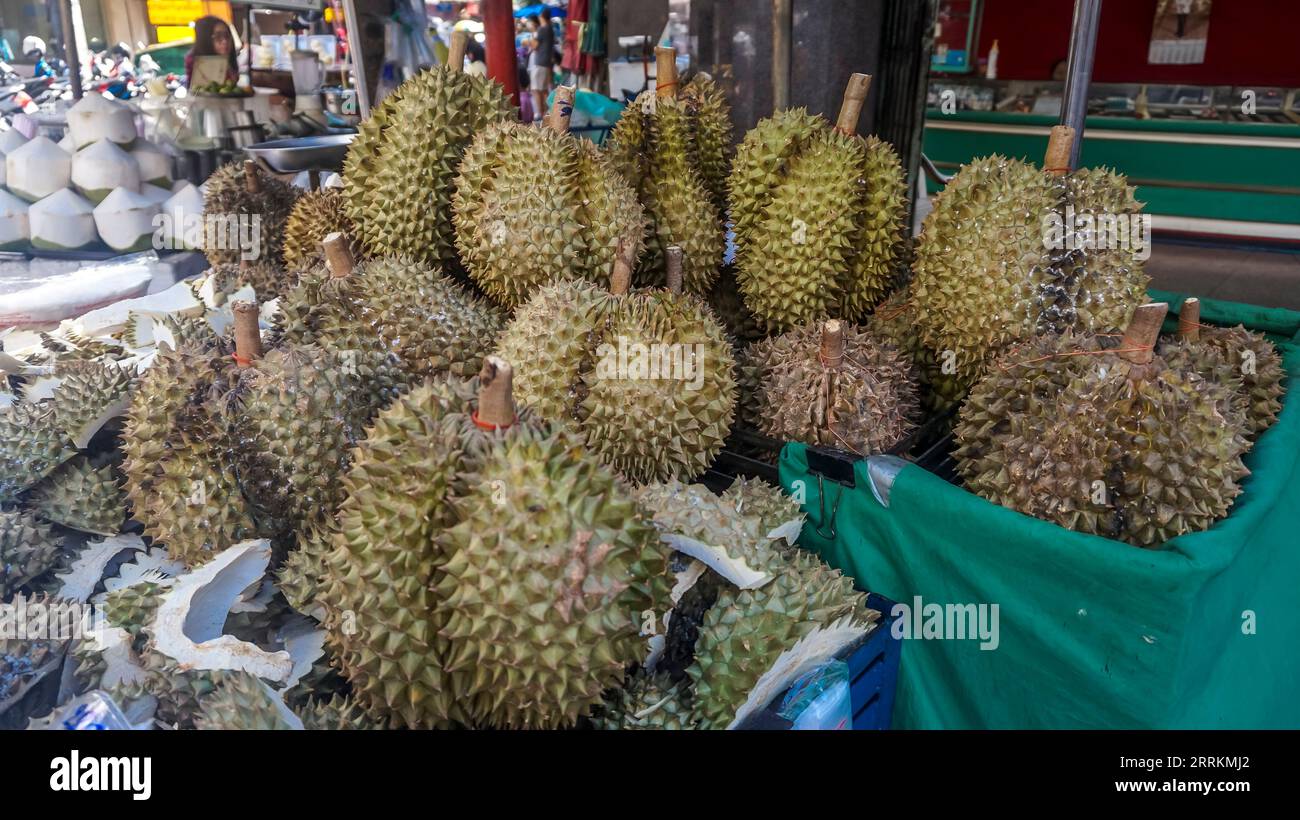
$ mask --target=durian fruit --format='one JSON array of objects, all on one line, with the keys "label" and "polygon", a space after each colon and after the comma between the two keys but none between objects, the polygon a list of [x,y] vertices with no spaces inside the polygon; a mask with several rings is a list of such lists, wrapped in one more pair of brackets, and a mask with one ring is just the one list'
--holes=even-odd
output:
[{"label": "durian fruit", "polygon": [[745,346],[764,337],[765,330],[745,304],[732,266],[724,266],[718,281],[710,292],[708,298],[709,305],[727,332],[738,352]]},{"label": "durian fruit", "polygon": [[549,127],[538,128],[516,122],[497,123],[480,132],[464,155],[453,200],[456,243],[470,276],[494,302],[512,310],[526,301],[539,287],[566,278],[581,278],[608,287],[620,241],[632,242],[632,258],[639,257],[645,231],[645,216],[635,192],[591,141],[567,133],[574,88],[560,87],[549,120]]},{"label": "durian fruit", "polygon": [[[324,187],[301,195],[294,205],[286,223],[282,261],[285,268],[291,271],[309,267],[323,262],[322,243],[327,235],[337,232],[351,236],[355,231],[346,213],[343,192],[338,188]],[[258,290],[259,299],[269,299],[283,294],[277,293],[264,293]]]},{"label": "durian fruit", "polygon": [[298,730],[304,728],[301,720],[285,705],[281,697],[255,676],[246,672],[222,673],[214,690],[202,698],[195,721],[195,728],[202,730]]},{"label": "durian fruit", "polygon": [[21,588],[43,575],[57,564],[61,555],[59,540],[48,525],[41,522],[29,512],[15,509],[0,509],[0,602],[7,602]]},{"label": "durian fruit", "polygon": [[134,367],[96,361],[73,361],[56,363],[55,373],[61,380],[52,397],[56,422],[62,430],[76,446],[84,448],[90,440],[108,421],[124,412],[136,384],[136,375]]},{"label": "durian fruit", "polygon": [[378,107],[351,144],[344,168],[345,209],[366,252],[372,256],[402,256],[424,264],[450,266],[457,260],[451,202],[458,164],[474,136],[493,124],[515,119],[513,108],[500,85],[487,77],[464,74],[459,65],[450,64],[424,71],[404,83]]},{"label": "durian fruit", "polygon": [[406,727],[467,726],[556,727],[574,724],[646,649],[640,626],[667,598],[665,555],[624,487],[568,431],[549,432],[526,412],[517,412],[510,391],[512,368],[492,356],[477,382],[430,380],[381,413],[355,455],[333,551],[326,557],[322,599],[328,604],[330,640],[356,697],[369,713]]},{"label": "durian fruit", "polygon": [[[723,500],[731,503],[742,517],[757,519],[760,531],[768,535],[779,531],[792,545],[798,537],[804,516],[800,506],[795,500],[780,489],[760,480],[739,477],[720,495]],[[799,524],[790,531],[783,530],[793,522]]]},{"label": "durian fruit", "polygon": [[726,245],[721,214],[716,201],[719,184],[715,176],[719,171],[718,144],[729,143],[730,125],[723,110],[716,103],[718,97],[709,79],[700,74],[693,82],[700,84],[692,93],[679,95],[674,50],[657,47],[658,77],[656,90],[645,92],[626,108],[612,133],[608,152],[615,166],[629,182],[633,182],[652,224],[637,274],[638,285],[664,285],[667,275],[666,248],[677,245],[685,251],[684,291],[701,297],[708,293],[716,279]]},{"label": "durian fruit", "polygon": [[224,305],[226,299],[245,286],[252,287],[258,300],[264,302],[283,297],[291,291],[298,281],[298,272],[282,268],[278,262],[263,259],[259,261],[242,260],[237,264],[215,264],[205,272],[201,280],[213,280],[212,293],[219,306]]},{"label": "durian fruit", "polygon": [[334,695],[331,699],[314,701],[301,707],[297,711],[304,729],[309,731],[354,730],[378,730],[388,728],[384,721],[371,715],[355,700],[349,696]]},{"label": "durian fruit", "polygon": [[118,534],[126,517],[126,496],[114,467],[110,464],[95,465],[88,457],[78,456],[63,465],[33,489],[28,500],[28,507],[44,520],[84,532],[106,536]]},{"label": "durian fruit", "polygon": [[[206,183],[205,212],[206,216],[221,215],[229,219],[240,218],[256,219],[258,233],[257,258],[275,261],[282,259],[286,225],[297,196],[296,189],[291,185],[261,171],[252,160],[225,166],[214,172]],[[228,238],[211,235],[226,226],[210,220],[204,252],[211,264],[236,264],[253,249],[240,248]]]},{"label": "durian fruit", "polygon": [[990,501],[1080,532],[1091,533],[1145,547],[1155,547],[1176,536],[1205,529],[1227,514],[1248,471],[1240,458],[1247,448],[1245,417],[1231,406],[1231,387],[1207,381],[1191,370],[1180,370],[1152,352],[1167,305],[1162,303],[1140,306],[1117,348],[1112,336],[1046,335],[1009,350],[971,391],[954,430],[958,471],[969,489]]},{"label": "durian fruit", "polygon": [[286,342],[330,347],[337,351],[378,351],[394,354],[407,378],[384,384],[365,371],[361,360],[354,363],[377,389],[394,390],[432,376],[451,375],[466,378],[474,375],[483,355],[490,351],[505,321],[499,311],[432,267],[402,258],[355,260],[343,235],[332,234],[324,241],[327,263],[302,273],[298,285],[281,300],[274,336]]},{"label": "durian fruit", "polygon": [[626,291],[632,260],[622,256],[610,294],[588,283],[571,281],[545,287],[520,309],[500,340],[499,352],[503,359],[534,362],[519,378],[520,400],[547,419],[572,421],[603,460],[632,482],[694,477],[703,472],[721,448],[733,421],[735,406],[734,357],[720,325],[700,299],[677,292],[680,249],[671,248],[673,289]]},{"label": "durian fruit", "polygon": [[1221,328],[1201,325],[1199,299],[1187,298],[1179,311],[1177,338],[1161,340],[1160,354],[1175,369],[1193,371],[1209,381],[1228,385],[1233,392],[1233,407],[1246,417],[1247,437],[1252,441],[1277,420],[1282,407],[1280,397],[1286,392],[1282,383],[1286,375],[1282,359],[1273,345],[1263,334],[1250,331],[1239,325],[1233,328]]},{"label": "durian fruit", "polygon": [[158,576],[153,580],[146,580],[108,593],[105,597],[102,609],[105,618],[111,626],[125,630],[132,638],[134,651],[143,653],[148,637],[147,629],[155,617],[163,594],[169,585],[168,580]]},{"label": "durian fruit", "polygon": [[706,73],[697,71],[682,88],[680,97],[694,117],[696,158],[702,180],[709,191],[719,214],[725,214],[728,208],[727,183],[733,151],[731,112],[724,90]]},{"label": "durian fruit", "polygon": [[15,499],[19,494],[42,481],[77,452],[70,438],[63,429],[52,402],[31,403],[20,401],[0,412],[0,503],[7,503]]},{"label": "durian fruit", "polygon": [[592,719],[593,728],[603,730],[687,730],[696,728],[690,689],[685,682],[674,682],[665,674],[652,674],[641,670],[632,675],[622,688],[610,692],[600,714]]},{"label": "durian fruit", "polygon": [[836,126],[801,109],[781,111],[759,123],[739,146],[729,182],[737,250],[737,278],[746,303],[759,320],[777,333],[832,316],[858,322],[886,294],[901,268],[906,212],[906,184],[901,162],[891,146],[875,137],[861,138],[855,132],[871,79],[868,75],[856,74],[850,79]]},{"label": "durian fruit", "polygon": [[887,450],[915,429],[920,415],[916,379],[910,362],[892,346],[852,325],[834,320],[794,330],[774,341],[758,397],[761,431],[774,438],[845,450],[863,456]]},{"label": "durian fruit", "polygon": [[239,371],[229,344],[209,332],[194,334],[175,349],[162,349],[140,380],[128,410],[123,439],[125,485],[135,518],[144,525],[145,534],[166,547],[171,557],[194,567],[226,548],[255,535],[257,529],[229,456],[231,450],[222,402],[238,383]]},{"label": "durian fruit", "polygon": [[1091,334],[1125,326],[1132,311],[1144,299],[1148,280],[1134,244],[1116,249],[1067,249],[1073,243],[1063,234],[1060,248],[1053,248],[1051,221],[1055,214],[1068,227],[1074,218],[1102,216],[1126,222],[1142,210],[1125,178],[1105,169],[1063,172],[1072,132],[1068,127],[1054,127],[1045,171],[1025,162],[995,155],[970,162],[938,194],[917,243],[912,294],[918,327],[926,348],[954,361],[957,381],[971,383],[982,374],[991,358],[1007,346],[1040,333],[1059,333],[1067,329]]},{"label": "durian fruit", "polygon": [[959,378],[955,357],[943,360],[923,342],[917,323],[917,308],[908,286],[897,290],[878,305],[864,325],[867,331],[885,340],[910,359],[918,379],[922,406],[928,415],[941,416],[960,403],[974,382],[974,375],[969,372],[965,378]]},{"label": "durian fruit", "polygon": [[729,727],[761,678],[768,673],[780,656],[818,628],[844,622],[863,628],[880,615],[866,608],[866,595],[854,591],[851,580],[813,556],[796,548],[772,581],[758,588],[741,590],[724,584],[715,603],[706,613],[695,647],[695,660],[687,672],[693,683],[694,713],[701,729],[724,729]]}]

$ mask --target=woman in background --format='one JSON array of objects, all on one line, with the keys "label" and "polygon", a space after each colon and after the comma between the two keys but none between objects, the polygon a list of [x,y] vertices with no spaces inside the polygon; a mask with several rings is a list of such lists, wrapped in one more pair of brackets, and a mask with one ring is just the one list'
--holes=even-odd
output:
[{"label": "woman in background", "polygon": [[188,87],[192,75],[195,57],[218,56],[226,57],[228,62],[226,81],[232,83],[238,82],[239,76],[236,44],[233,33],[225,21],[215,16],[205,16],[194,22],[194,45],[185,58],[186,82]]}]

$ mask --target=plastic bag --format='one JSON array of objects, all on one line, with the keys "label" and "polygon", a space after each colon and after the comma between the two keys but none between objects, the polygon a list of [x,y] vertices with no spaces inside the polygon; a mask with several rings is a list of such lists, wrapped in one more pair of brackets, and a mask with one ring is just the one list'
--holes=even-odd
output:
[{"label": "plastic bag", "polygon": [[792,721],[794,730],[852,730],[852,709],[850,689],[849,668],[844,661],[835,660],[817,668],[796,680],[791,686],[782,700],[778,713],[782,718]]}]

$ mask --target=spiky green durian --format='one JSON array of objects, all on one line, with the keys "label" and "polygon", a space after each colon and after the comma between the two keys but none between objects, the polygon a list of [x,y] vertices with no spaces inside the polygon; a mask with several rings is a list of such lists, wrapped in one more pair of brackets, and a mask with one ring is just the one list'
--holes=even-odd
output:
[{"label": "spiky green durian", "polygon": [[909,288],[901,288],[892,294],[876,308],[865,324],[867,330],[882,338],[911,360],[918,380],[922,405],[928,414],[941,415],[959,403],[969,390],[975,378],[958,379],[955,356],[946,367],[953,372],[945,373],[945,362],[924,344],[916,323],[917,309]]},{"label": "spiky green durian", "polygon": [[20,588],[44,574],[58,563],[61,553],[59,541],[49,526],[39,521],[28,511],[0,509],[0,602],[9,600]]},{"label": "spiky green durian", "polygon": [[184,669],[173,660],[155,651],[146,651],[139,658],[145,671],[141,681],[121,684],[109,688],[109,693],[122,707],[147,695],[157,699],[156,721],[180,729],[196,729],[196,719],[200,716],[204,699],[211,695],[231,672],[218,670],[198,670]]},{"label": "spiky green durian", "polygon": [[[625,111],[611,135],[609,154],[623,177],[634,183],[652,224],[637,274],[637,282],[646,285],[662,285],[666,280],[666,248],[679,245],[685,253],[683,280],[685,292],[705,296],[716,281],[725,246],[721,212],[715,201],[718,166],[725,163],[725,152],[718,152],[723,142],[729,143],[729,124],[716,104],[716,94],[706,87],[711,81],[701,78],[700,85],[690,95],[657,97],[654,91],[643,92]],[[699,128],[701,111],[705,113],[707,125]]]},{"label": "spiky green durian", "polygon": [[501,86],[490,78],[468,75],[447,66],[425,71],[405,82],[398,90],[399,99],[392,106],[381,106],[376,115],[378,122],[363,130],[349,151],[344,177],[346,213],[359,231],[364,249],[373,256],[404,256],[429,264],[451,265],[456,259],[451,201],[457,167],[472,138],[492,124],[512,119],[513,109]]},{"label": "spiky green durian", "polygon": [[[575,421],[590,446],[608,464],[634,482],[692,477],[704,471],[729,433],[735,406],[734,358],[729,344],[716,320],[698,298],[656,290],[638,291],[614,297],[582,282],[564,282],[541,289],[518,313],[502,336],[499,353],[509,361],[530,362],[518,375],[519,398],[547,419]],[[536,344],[544,339],[540,355]]]},{"label": "spiky green durian", "polygon": [[[262,171],[250,160],[226,165],[213,173],[205,184],[204,213],[209,216],[223,216],[223,221],[209,219],[204,251],[211,264],[236,264],[251,251],[257,259],[278,260],[282,258],[286,223],[299,192],[292,186]],[[250,219],[257,234],[257,248],[241,248],[231,235],[234,221]]]},{"label": "spiky green durian", "polygon": [[290,553],[276,574],[276,586],[295,610],[310,615],[317,606],[321,580],[324,573],[324,560],[335,534],[332,521],[326,521],[318,526],[309,528],[299,536],[297,549]]},{"label": "spiky green durian", "polygon": [[167,590],[167,585],[160,581],[145,581],[110,592],[106,595],[102,609],[105,618],[110,625],[124,630],[132,636],[133,647],[137,653],[144,651],[148,636],[148,630],[161,603],[163,595]]},{"label": "spiky green durian", "polygon": [[43,480],[77,452],[69,436],[65,433],[55,408],[49,401],[35,404],[20,401],[5,409],[0,409],[0,503],[9,502],[21,493]]},{"label": "spiky green durian", "polygon": [[124,368],[114,364],[86,361],[62,363],[56,367],[56,373],[62,380],[53,393],[52,400],[59,425],[72,441],[84,444],[90,432],[102,426],[108,415],[119,413],[124,403],[128,400],[136,381],[134,368]]},{"label": "spiky green durian", "polygon": [[160,354],[141,380],[128,411],[123,444],[126,488],[136,519],[143,523],[147,535],[166,546],[170,556],[194,567],[229,546],[256,535],[257,530],[231,462],[229,432],[224,415],[225,399],[237,383],[238,369],[225,342],[196,343]]},{"label": "spiky green durian", "polygon": [[254,675],[244,672],[228,672],[222,674],[214,690],[202,697],[194,723],[198,730],[289,730],[297,728],[288,721],[293,715],[277,694]]},{"label": "spiky green durian", "polygon": [[701,729],[727,729],[759,679],[770,669],[779,656],[811,631],[849,616],[856,623],[867,623],[873,614],[866,608],[865,595],[854,591],[852,581],[808,553],[794,549],[787,564],[770,583],[756,589],[740,590],[723,585],[715,604],[707,612],[697,640],[695,663],[686,671],[694,684],[694,710]]},{"label": "spiky green durian", "polygon": [[[388,399],[404,386],[432,376],[447,375],[468,378],[476,373],[483,356],[490,350],[505,321],[498,310],[429,266],[399,258],[360,261],[350,272],[336,277],[326,265],[303,273],[297,287],[283,299],[275,321],[277,338],[287,343],[327,347],[341,355],[348,351],[358,351],[353,366],[360,377]],[[385,374],[377,354],[395,354],[401,373]]]},{"label": "spiky green durian", "polygon": [[[356,234],[346,211],[344,196],[340,188],[321,188],[304,194],[296,201],[286,223],[282,260],[286,270],[299,270],[319,263],[322,259],[321,243],[327,235],[338,231],[349,236]],[[284,294],[279,292],[269,292],[265,295],[259,290],[259,299],[267,300]]]},{"label": "spiky green durian", "polygon": [[1160,346],[1160,353],[1174,369],[1194,372],[1211,382],[1225,385],[1231,390],[1233,407],[1245,417],[1247,437],[1252,441],[1276,421],[1281,410],[1280,398],[1284,393],[1283,381],[1286,375],[1281,357],[1271,342],[1262,334],[1250,331],[1239,325],[1232,328],[1199,327],[1196,339],[1165,339]]},{"label": "spiky green durian", "polygon": [[764,329],[745,304],[737,282],[734,269],[730,266],[724,266],[718,281],[710,292],[708,299],[709,305],[727,332],[738,352],[746,345],[763,337]]},{"label": "spiky green durian", "polygon": [[110,463],[97,467],[86,457],[77,457],[66,463],[34,488],[28,502],[31,509],[44,520],[85,532],[102,535],[113,535],[119,532],[126,517],[126,497],[115,470]]},{"label": "spiky green durian", "polygon": [[[450,613],[441,634],[453,643],[446,668],[479,725],[525,728],[556,728],[571,725],[601,698],[602,692],[622,679],[625,666],[643,658],[647,647],[640,633],[647,612],[661,613],[667,609],[666,553],[649,524],[613,475],[588,456],[573,435],[523,431],[496,446],[477,473],[476,481],[456,503],[465,511],[461,521],[438,538],[448,557],[436,589]],[[504,486],[505,502],[497,497]]]},{"label": "spiky green durian", "polygon": [[779,488],[757,479],[750,480],[744,477],[739,477],[722,494],[722,499],[731,503],[741,516],[758,519],[760,533],[769,533],[785,524],[802,519],[803,515],[800,505],[790,496],[786,494]]},{"label": "spiky green durian", "polygon": [[[768,435],[783,441],[796,441],[868,455],[889,449],[916,427],[920,414],[915,374],[909,361],[890,344],[853,326],[834,321],[812,325],[789,332],[773,343],[759,398],[760,429]],[[839,334],[840,346],[830,340],[833,334]]]},{"label": "spiky green durian", "polygon": [[737,277],[747,305],[764,325],[779,332],[822,318],[835,316],[857,321],[882,298],[900,271],[906,206],[906,186],[901,164],[891,146],[873,136],[865,139],[836,130],[823,118],[810,115],[803,109],[784,110],[760,122],[741,142],[729,180],[737,250]]},{"label": "spiky green durian", "polygon": [[358,125],[357,134],[348,147],[343,166],[343,201],[344,212],[353,227],[352,236],[362,248],[370,247],[366,235],[367,224],[357,221],[356,215],[373,206],[374,187],[366,181],[380,172],[379,164],[386,142],[386,131],[393,122],[394,114],[401,100],[403,87],[399,87],[389,94],[376,106],[372,107],[370,116]]},{"label": "spiky green durian", "polygon": [[495,302],[513,310],[541,286],[565,278],[582,278],[608,286],[620,240],[631,242],[630,256],[634,259],[640,254],[646,219],[634,191],[590,141],[547,128],[535,128],[512,121],[490,126],[476,138],[464,156],[453,199],[457,246],[471,277]]},{"label": "spiky green durian", "polygon": [[1176,369],[1158,354],[1145,365],[1106,350],[1120,343],[1112,337],[1081,336],[1068,332],[1059,336],[1043,336],[1009,350],[971,391],[955,429],[957,469],[969,489],[993,502],[1071,529],[1152,547],[1184,533],[1204,530],[1226,514],[1241,490],[1237,483],[1248,472],[1240,460],[1248,445],[1243,433],[1245,418],[1231,407],[1230,388],[1205,381],[1193,372]]},{"label": "spiky green durian", "polygon": [[665,674],[650,674],[640,670],[628,679],[623,687],[609,692],[600,713],[592,721],[593,727],[602,730],[686,730],[696,728],[690,689],[684,681],[675,683]]},{"label": "spiky green durian", "polygon": [[[637,498],[645,509],[653,511],[654,524],[671,543],[672,536],[682,536],[725,552],[732,563],[728,568],[710,564],[721,572],[725,569],[740,568],[750,573],[765,574],[786,563],[781,551],[785,544],[768,538],[771,529],[761,515],[742,512],[736,504],[737,497],[724,498],[714,494],[702,484],[687,485],[677,481],[645,485],[637,491]],[[787,519],[798,518],[797,514]]]},{"label": "spiky green durian", "polygon": [[352,698],[347,696],[336,695],[327,700],[313,701],[297,710],[305,730],[318,731],[343,730],[379,730],[388,728],[386,723],[381,719],[373,717]]},{"label": "spiky green durian", "polygon": [[957,382],[971,383],[983,373],[991,357],[1010,344],[1042,332],[1059,333],[1070,327],[1081,332],[1100,332],[1125,325],[1133,309],[1143,300],[1148,279],[1132,242],[1114,249],[1068,250],[1064,234],[1057,244],[1049,229],[1052,215],[1106,215],[1126,222],[1141,209],[1124,177],[1102,169],[1081,171],[1055,178],[1030,164],[996,155],[976,160],[962,168],[938,196],[917,243],[912,296],[923,341],[931,351],[954,360]]},{"label": "spiky green durian", "polygon": [[727,213],[727,186],[732,150],[732,134],[731,111],[724,91],[707,74],[697,73],[682,89],[681,96],[693,115],[697,158],[701,177],[713,198],[714,204],[720,214]]}]

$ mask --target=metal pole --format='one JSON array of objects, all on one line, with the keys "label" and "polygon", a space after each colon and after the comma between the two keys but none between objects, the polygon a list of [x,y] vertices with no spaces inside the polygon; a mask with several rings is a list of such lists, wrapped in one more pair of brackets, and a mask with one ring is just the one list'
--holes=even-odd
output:
[{"label": "metal pole", "polygon": [[512,0],[482,0],[481,11],[484,23],[486,61],[489,77],[500,83],[515,105],[519,105],[519,92],[518,73],[515,46],[515,31]]},{"label": "metal pole", "polygon": [[83,81],[79,56],[76,40],[72,9],[72,0],[62,0],[60,7],[60,13],[62,25],[65,56],[65,60],[68,64],[70,83],[74,99],[79,100],[83,97]]},{"label": "metal pole", "polygon": [[772,78],[773,110],[778,111],[788,108],[790,104],[790,87],[792,50],[793,0],[773,0],[772,39]]},{"label": "metal pole", "polygon": [[369,118],[371,108],[362,53],[361,32],[361,22],[356,10],[356,0],[343,0],[348,41],[348,50],[355,83],[359,116],[363,119]]},{"label": "metal pole", "polygon": [[1077,168],[1083,140],[1089,88],[1093,69],[1098,27],[1101,10],[1102,0],[1076,0],[1072,28],[1060,124],[1074,128],[1074,137],[1070,154],[1070,169]]}]

